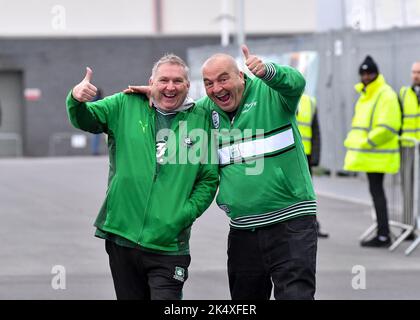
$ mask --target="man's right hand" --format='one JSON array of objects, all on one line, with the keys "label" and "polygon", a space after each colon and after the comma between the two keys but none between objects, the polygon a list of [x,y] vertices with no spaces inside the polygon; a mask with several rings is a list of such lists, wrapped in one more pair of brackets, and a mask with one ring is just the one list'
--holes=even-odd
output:
[{"label": "man's right hand", "polygon": [[148,96],[150,96],[151,91],[151,87],[149,86],[135,86],[129,85],[128,88],[124,89],[123,92],[126,93],[137,93],[144,94]]},{"label": "man's right hand", "polygon": [[90,101],[96,96],[97,92],[97,88],[89,82],[92,80],[93,72],[89,67],[86,67],[86,74],[83,80],[73,88],[72,92],[73,98],[80,102],[86,102]]},{"label": "man's right hand", "polygon": [[151,90],[151,86],[133,86],[129,85],[128,88],[124,89],[123,92],[127,94],[135,93],[144,94],[149,98],[149,106],[152,106]]}]

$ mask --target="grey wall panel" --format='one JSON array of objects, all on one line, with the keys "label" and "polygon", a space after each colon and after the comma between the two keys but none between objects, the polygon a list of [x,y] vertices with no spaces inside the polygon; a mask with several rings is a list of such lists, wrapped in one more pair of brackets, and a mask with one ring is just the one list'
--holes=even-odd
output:
[{"label": "grey wall panel", "polygon": [[[104,90],[106,95],[117,92],[125,88],[128,84],[139,83],[147,83],[154,61],[166,52],[172,52],[186,59],[186,51],[188,47],[200,46],[204,44],[215,44],[220,40],[216,37],[192,37],[152,38],[110,38],[80,39],[12,39],[8,38],[0,39],[0,70],[14,70],[23,72],[23,87],[28,88],[39,88],[43,94],[39,101],[25,101],[24,130],[24,155],[29,156],[48,156],[49,140],[53,134],[61,132],[79,132],[68,123],[65,107],[65,98],[70,89],[84,77],[85,67],[89,66],[94,70],[93,83]],[[82,150],[66,150],[63,154],[79,154]],[[90,149],[86,148],[85,153],[89,153]],[[63,146],[56,150],[63,150]]]}]

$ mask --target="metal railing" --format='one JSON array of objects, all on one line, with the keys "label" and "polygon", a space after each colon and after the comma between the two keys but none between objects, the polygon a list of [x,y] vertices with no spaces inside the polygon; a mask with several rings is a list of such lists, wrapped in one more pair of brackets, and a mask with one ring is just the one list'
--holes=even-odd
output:
[{"label": "metal railing", "polygon": [[[399,174],[392,175],[385,185],[388,200],[389,226],[401,230],[400,235],[394,236],[391,229],[391,236],[395,239],[389,248],[390,252],[394,250],[413,233],[416,237],[412,244],[406,249],[405,254],[408,255],[420,244],[420,238],[417,234],[419,223],[419,185],[420,181],[419,172],[420,172],[419,147],[420,141],[413,138],[400,137],[401,145],[401,168]],[[368,238],[373,232],[377,230],[377,226],[375,210],[372,208],[372,218],[375,222],[358,238],[361,240]]]},{"label": "metal railing", "polygon": [[[420,226],[419,221],[420,216],[419,213],[419,196],[420,188],[419,190],[420,176],[419,177],[420,169],[420,157],[419,149],[420,141],[415,139],[409,139],[414,145],[410,148],[413,152],[414,158],[412,167],[410,164],[409,169],[411,169],[412,175],[412,188],[413,192],[412,197],[413,204],[412,208],[412,212],[408,212],[407,215],[411,218],[410,222],[413,227],[413,233],[416,237],[410,246],[405,250],[405,254],[407,255],[411,254],[414,250],[420,243],[420,238],[418,235],[418,231]],[[408,192],[404,192],[404,196],[408,196],[405,194]],[[409,140],[406,137],[405,140]],[[403,141],[405,139],[400,139]]]}]

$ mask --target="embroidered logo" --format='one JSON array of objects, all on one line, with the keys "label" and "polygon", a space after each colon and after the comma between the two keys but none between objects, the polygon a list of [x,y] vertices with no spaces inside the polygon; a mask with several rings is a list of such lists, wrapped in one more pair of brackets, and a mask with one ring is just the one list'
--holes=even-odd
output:
[{"label": "embroidered logo", "polygon": [[157,162],[159,163],[163,163],[164,159],[163,158],[167,149],[166,142],[167,141],[159,141],[157,142],[156,143],[156,154]]},{"label": "embroidered logo", "polygon": [[148,127],[148,123],[143,123],[142,120],[139,120],[139,123],[142,129],[142,130],[144,134],[147,127]]},{"label": "embroidered logo", "polygon": [[224,204],[220,204],[222,205],[218,205],[220,206],[218,207],[227,213],[230,213],[230,210],[228,206]]},{"label": "embroidered logo", "polygon": [[242,113],[246,113],[246,112],[250,111],[250,109],[257,105],[257,102],[255,101],[253,102],[244,104],[244,109],[243,107]]},{"label": "embroidered logo", "polygon": [[212,115],[213,127],[216,129],[218,129],[220,125],[220,122],[219,115],[216,111],[212,111]]},{"label": "embroidered logo", "polygon": [[176,266],[175,268],[175,272],[173,276],[173,278],[182,282],[186,281],[185,280],[185,269],[181,267]]}]

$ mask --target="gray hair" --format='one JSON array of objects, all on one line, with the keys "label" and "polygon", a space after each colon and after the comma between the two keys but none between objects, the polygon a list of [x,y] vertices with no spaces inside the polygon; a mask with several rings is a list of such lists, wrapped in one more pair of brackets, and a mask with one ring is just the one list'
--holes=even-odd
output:
[{"label": "gray hair", "polygon": [[168,53],[170,54],[166,54],[157,61],[154,65],[152,69],[152,73],[151,78],[153,79],[155,76],[157,71],[160,66],[167,63],[181,66],[184,69],[185,73],[186,79],[189,80],[189,69],[186,63],[178,56],[172,53]]}]

